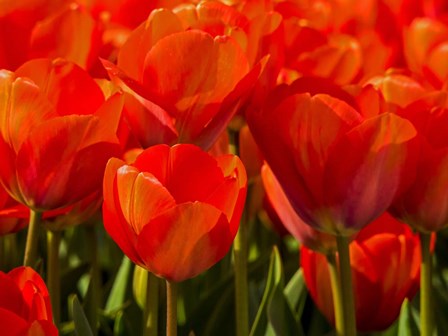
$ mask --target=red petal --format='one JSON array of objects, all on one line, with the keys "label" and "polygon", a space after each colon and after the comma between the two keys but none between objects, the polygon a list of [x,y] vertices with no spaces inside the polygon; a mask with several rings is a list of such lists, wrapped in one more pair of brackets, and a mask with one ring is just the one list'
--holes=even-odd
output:
[{"label": "red petal", "polygon": [[181,204],[169,211],[163,213],[144,227],[138,238],[138,250],[147,268],[155,274],[171,281],[182,281],[195,276],[206,270],[223,258],[230,248],[232,240],[229,230],[229,225],[224,214],[213,206],[198,202]]},{"label": "red petal", "polygon": [[43,210],[53,209],[71,204],[80,200],[95,191],[101,184],[101,180],[107,160],[118,152],[118,144],[114,144],[102,139],[103,135],[97,131],[101,129],[98,118],[87,116],[67,116],[53,119],[43,124],[32,132],[19,151],[17,158],[17,174],[22,194],[28,206]]},{"label": "red petal", "polygon": [[142,172],[146,171],[151,173],[167,188],[178,204],[190,201],[205,201],[209,196],[223,181],[223,174],[215,159],[198,147],[192,145],[183,144],[170,147],[162,145],[151,147],[143,152],[136,160],[134,166],[138,168]]},{"label": "red petal", "polygon": [[100,88],[87,72],[74,63],[65,60],[59,59],[53,61],[50,59],[35,59],[24,64],[16,71],[16,75],[30,78],[38,85],[55,107],[59,115],[83,114],[93,114],[101,105],[104,101],[104,97]]},{"label": "red petal", "polygon": [[[330,210],[336,232],[344,234],[358,230],[368,224],[386,210],[402,187],[411,152],[414,148],[412,140],[416,135],[415,129],[410,122],[390,113],[386,113],[367,120],[349,132],[332,148],[325,171],[325,189],[327,204]],[[349,156],[344,155],[348,152],[353,153]],[[342,162],[341,157],[345,158]]]}]

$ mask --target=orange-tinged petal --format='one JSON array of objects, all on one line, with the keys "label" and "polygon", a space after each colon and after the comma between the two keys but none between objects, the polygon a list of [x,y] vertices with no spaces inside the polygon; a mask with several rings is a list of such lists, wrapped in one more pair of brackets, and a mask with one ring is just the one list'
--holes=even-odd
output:
[{"label": "orange-tinged petal", "polygon": [[168,191],[151,173],[145,172],[139,172],[136,168],[127,165],[120,167],[117,171],[117,175],[116,179],[119,204],[124,217],[138,236],[144,226],[150,222],[153,218],[167,210],[172,208],[177,204]]},{"label": "orange-tinged petal", "polygon": [[230,248],[232,240],[229,229],[228,222],[224,214],[213,206],[198,202],[181,204],[157,217],[148,225],[144,227],[138,238],[138,250],[147,268],[157,275],[169,280],[179,282],[195,276],[206,270],[223,258]]},{"label": "orange-tinged petal", "polygon": [[33,30],[30,41],[30,58],[48,57],[53,58],[62,57],[73,62],[86,69],[90,67],[96,59],[101,45],[101,30],[97,22],[92,18],[90,14],[83,10],[81,6],[73,2],[61,10],[47,17],[36,24]]},{"label": "orange-tinged petal", "polygon": [[104,101],[104,96],[100,88],[87,72],[74,63],[66,60],[60,59],[53,60],[49,59],[36,59],[23,64],[16,72],[17,76],[21,76],[31,78],[48,98],[56,109],[59,115],[67,115],[76,114],[80,115],[89,114],[93,114],[101,105]]},{"label": "orange-tinged petal", "polygon": [[[211,35],[197,30],[192,30],[167,36],[159,41],[146,56],[143,80],[143,84],[149,88],[151,92],[159,97],[161,105],[175,107],[179,114],[177,118],[181,118],[180,126],[184,124],[183,120],[190,118],[194,105],[220,102],[230,92],[248,71],[248,63],[242,50],[234,40],[228,37],[222,36],[213,39]],[[208,121],[211,117],[199,115],[195,116],[201,120]],[[165,57],[168,51],[171,58]]]},{"label": "orange-tinged petal", "polygon": [[[410,122],[393,114],[385,113],[367,120],[353,129],[340,139],[331,150],[325,170],[325,195],[328,208],[332,215],[333,227],[328,230],[342,234],[350,234],[360,229],[376,218],[388,208],[398,193],[402,191],[404,184],[409,182],[406,177],[415,174],[415,168],[408,164],[412,153],[415,149],[413,140],[417,132]],[[354,154],[346,157],[347,152]],[[346,158],[341,162],[342,156]]]},{"label": "orange-tinged petal", "polygon": [[426,94],[426,90],[422,86],[422,85],[415,80],[409,77],[403,75],[397,74],[392,74],[382,77],[372,78],[369,82],[381,91],[386,101],[396,104],[401,107],[405,107],[411,103],[421,98]]},{"label": "orange-tinged petal", "polygon": [[144,64],[146,55],[157,41],[164,37],[183,30],[180,20],[169,10],[161,8],[155,10],[149,15],[148,19],[133,31],[120,49],[117,63],[118,67],[125,71],[127,75],[136,80],[140,80],[143,72]]},{"label": "orange-tinged petal", "polygon": [[33,128],[51,117],[55,116],[55,112],[51,104],[42,93],[38,86],[28,79],[24,78],[17,78],[13,73],[6,70],[0,70],[0,134],[6,143],[16,152],[19,150],[20,146]]},{"label": "orange-tinged petal", "polygon": [[104,200],[103,207],[103,221],[105,229],[120,248],[134,263],[141,265],[142,262],[136,250],[137,236],[125,220],[120,208],[118,196],[118,192],[116,186],[116,180],[117,170],[127,163],[115,158],[111,158],[107,163],[104,175],[103,184],[103,196]]}]

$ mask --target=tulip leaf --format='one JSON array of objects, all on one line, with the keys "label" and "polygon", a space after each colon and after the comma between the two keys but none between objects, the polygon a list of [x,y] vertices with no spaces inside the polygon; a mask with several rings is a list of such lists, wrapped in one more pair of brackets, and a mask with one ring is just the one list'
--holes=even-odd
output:
[{"label": "tulip leaf", "polygon": [[407,298],[405,299],[402,305],[399,317],[398,324],[398,336],[419,336],[419,328],[414,318],[411,305]]},{"label": "tulip leaf", "polygon": [[124,256],[114,282],[106,304],[105,310],[105,314],[109,315],[113,315],[123,307],[125,303],[126,292],[128,286],[128,282],[132,265],[131,261],[125,256]]},{"label": "tulip leaf", "polygon": [[93,336],[93,333],[91,329],[82,307],[80,303],[76,294],[72,294],[69,298],[69,309],[70,315],[74,322],[75,328],[75,334],[79,336]]},{"label": "tulip leaf", "polygon": [[261,303],[258,310],[250,335],[253,336],[276,335],[302,335],[303,333],[300,329],[292,311],[289,303],[284,294],[284,279],[282,263],[277,247],[274,246],[271,257],[267,280]]},{"label": "tulip leaf", "polygon": [[302,270],[298,269],[292,277],[286,286],[284,290],[284,294],[292,310],[296,312],[296,319],[299,321],[302,315],[303,309],[304,309],[307,296],[307,289],[305,284]]}]

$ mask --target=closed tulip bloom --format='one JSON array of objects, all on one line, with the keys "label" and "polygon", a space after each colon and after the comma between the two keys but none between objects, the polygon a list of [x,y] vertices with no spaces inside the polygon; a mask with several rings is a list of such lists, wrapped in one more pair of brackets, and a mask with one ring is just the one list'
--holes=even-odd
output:
[{"label": "closed tulip bloom", "polygon": [[182,144],[171,147],[164,145],[159,145],[148,148],[139,155],[134,163],[129,165],[118,159],[110,159],[105,170],[103,193],[104,198],[103,211],[104,224],[107,231],[123,251],[132,261],[159,276],[171,281],[182,281],[195,276],[211,267],[227,253],[237,232],[246,194],[247,177],[241,161],[235,155],[225,155],[215,158],[193,145]]},{"label": "closed tulip bloom", "polygon": [[428,233],[438,231],[448,226],[448,141],[446,135],[446,130],[448,126],[448,113],[447,96],[445,92],[433,93],[422,99],[411,104],[401,112],[403,116],[409,119],[417,129],[421,143],[418,159],[416,176],[411,186],[393,203],[393,214],[420,231]]},{"label": "closed tulip bloom", "polygon": [[349,236],[358,231],[377,217],[389,207],[398,193],[402,191],[412,172],[408,165],[414,145],[415,129],[410,122],[392,113],[362,113],[344,101],[328,95],[288,92],[290,88],[283,86],[273,92],[264,109],[248,113],[248,123],[257,143],[295,210],[307,224],[318,230],[331,234]]},{"label": "closed tulip bloom", "polygon": [[18,201],[36,211],[52,210],[70,205],[77,202],[100,189],[102,176],[106,162],[111,157],[119,153],[119,145],[116,132],[122,106],[121,96],[116,94],[105,102],[100,89],[84,70],[67,61],[41,59],[28,62],[14,73],[4,70],[0,71],[0,152],[3,159],[0,169],[0,179],[8,193]]},{"label": "closed tulip bloom", "polygon": [[[357,329],[362,332],[383,330],[390,326],[399,315],[402,303],[405,298],[412,299],[419,287],[420,260],[420,244],[418,235],[413,233],[408,226],[395,220],[387,212],[360,232],[350,246],[351,262],[354,286]],[[316,305],[329,321],[334,325],[334,309],[327,262],[326,257],[303,246],[301,250],[301,264],[306,284]]]},{"label": "closed tulip bloom", "polygon": [[52,312],[49,294],[45,284],[41,277],[31,267],[19,267],[7,273],[0,272],[0,311],[0,321],[2,328],[2,334],[12,336],[53,336],[58,335],[58,329],[53,325],[52,318]]}]

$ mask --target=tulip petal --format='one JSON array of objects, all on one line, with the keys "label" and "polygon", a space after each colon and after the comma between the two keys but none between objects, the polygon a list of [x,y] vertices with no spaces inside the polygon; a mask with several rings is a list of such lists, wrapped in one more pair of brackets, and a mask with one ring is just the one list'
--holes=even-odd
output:
[{"label": "tulip petal", "polygon": [[74,63],[60,59],[53,60],[49,59],[36,59],[23,64],[16,72],[17,76],[21,76],[31,78],[39,87],[52,103],[59,115],[70,115],[75,114],[79,115],[92,114],[99,108],[104,101],[104,96],[100,88],[87,72]]},{"label": "tulip petal", "polygon": [[[373,118],[369,119],[353,129],[340,139],[331,150],[325,171],[326,201],[328,207],[334,213],[330,216],[334,219],[334,231],[344,234],[359,230],[377,217],[389,207],[397,194],[401,190],[405,179],[404,176],[409,173],[407,164],[412,150],[412,140],[416,135],[415,129],[410,122],[393,114],[385,113]],[[349,156],[343,154],[348,152],[355,154]],[[340,161],[343,155],[344,160]]]},{"label": "tulip petal", "polygon": [[134,263],[142,265],[142,262],[136,250],[137,235],[135,233],[124,219],[123,214],[119,211],[120,207],[115,186],[117,170],[121,167],[125,165],[125,162],[115,158],[109,160],[106,166],[103,182],[103,196],[104,200],[103,205],[103,221],[105,229],[120,248]]},{"label": "tulip petal", "polygon": [[154,175],[169,191],[178,204],[190,201],[205,201],[209,196],[222,182],[224,177],[221,170],[218,166],[216,160],[196,146],[183,144],[170,147],[166,145],[160,145],[151,147],[142,153],[135,161],[134,166],[141,171],[147,171]]},{"label": "tulip petal", "polygon": [[[29,325],[29,323],[24,319],[10,311],[0,306],[0,323],[2,327],[2,332],[6,335],[28,335],[27,332]],[[29,336],[34,336],[33,334]]]},{"label": "tulip petal", "polygon": [[195,276],[209,268],[225,256],[231,246],[232,240],[229,230],[229,224],[224,214],[213,206],[198,202],[181,204],[157,217],[148,225],[144,227],[138,238],[138,251],[148,269],[157,275],[171,281],[179,282]]},{"label": "tulip petal", "polygon": [[124,217],[138,236],[144,226],[150,222],[153,218],[176,205],[175,201],[168,191],[151,173],[145,172],[139,172],[136,168],[127,165],[120,167],[117,171],[116,179],[119,204]]},{"label": "tulip petal", "polygon": [[146,55],[155,43],[156,44],[163,37],[179,32],[183,30],[180,20],[169,10],[161,8],[152,11],[147,20],[141,24],[131,33],[126,41],[120,49],[118,55],[117,65],[126,72],[127,75],[136,80],[140,80],[143,72],[144,64]]},{"label": "tulip petal", "polygon": [[39,128],[30,133],[27,140],[22,146],[17,157],[17,174],[21,191],[27,205],[36,209],[47,210],[69,205],[80,200],[93,192],[100,187],[101,179],[107,160],[119,151],[118,145],[102,140],[102,133],[97,132],[100,128],[99,119],[93,116],[66,116],[55,118],[42,124]]},{"label": "tulip petal", "polygon": [[28,79],[17,77],[13,73],[6,70],[0,70],[0,134],[6,143],[13,148],[16,153],[19,150],[20,146],[33,128],[51,117],[55,116],[55,112],[51,104],[36,85]]}]

